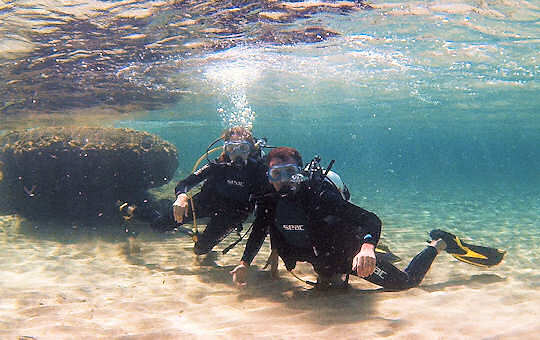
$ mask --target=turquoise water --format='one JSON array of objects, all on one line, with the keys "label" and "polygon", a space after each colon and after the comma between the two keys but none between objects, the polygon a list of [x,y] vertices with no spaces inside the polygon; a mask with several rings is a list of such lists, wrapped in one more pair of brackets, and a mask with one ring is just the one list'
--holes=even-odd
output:
[{"label": "turquoise water", "polygon": [[[538,291],[540,255],[540,131],[539,30],[540,8],[539,1],[373,2],[374,9],[317,10],[296,13],[292,21],[266,21],[247,14],[263,12],[257,5],[207,2],[200,6],[187,2],[160,5],[147,2],[120,3],[110,11],[115,2],[97,2],[92,6],[39,5],[28,0],[22,5],[0,1],[0,14],[6,21],[0,27],[2,97],[5,104],[0,109],[0,132],[19,127],[78,124],[82,121],[105,126],[128,127],[156,134],[178,146],[180,164],[174,180],[187,176],[196,160],[225,127],[237,124],[252,126],[256,136],[267,138],[270,145],[287,145],[299,149],[306,162],[318,153],[325,164],[335,159],[335,169],[352,192],[352,201],[376,213],[383,220],[383,240],[404,259],[412,257],[424,244],[430,229],[443,228],[480,243],[508,251],[503,264],[489,270],[473,268],[463,273],[456,261],[445,257],[426,281],[428,291],[463,278],[456,286],[472,284],[476,275],[494,275],[506,284],[532,291]],[[240,255],[241,247],[219,258],[217,268],[192,269],[189,241],[157,236],[140,226],[139,242],[147,244],[146,257],[111,263],[113,269],[144,264],[153,276],[172,275],[181,283],[195,276],[206,285],[218,285],[222,291],[234,291],[222,267],[233,266]],[[87,268],[76,260],[93,256],[93,242],[118,243],[118,237],[74,230],[65,233],[49,226],[34,234],[36,226],[22,224],[24,231],[14,244],[6,230],[5,257],[0,257],[10,275],[24,271],[10,260],[14,256],[36,258],[33,272],[38,276],[51,268],[52,255],[44,265],[31,249],[56,254],[55,247],[73,249],[74,271],[82,275]],[[261,32],[293,30],[318,26],[339,34],[316,42],[280,43],[263,39]],[[29,31],[25,20],[35,21],[39,28]],[[170,185],[161,189],[161,195],[174,195]],[[226,33],[212,33],[217,26]],[[203,290],[189,293],[206,296]],[[243,11],[226,12],[236,6]],[[73,38],[72,46],[62,44]]]},{"label": "turquoise water", "polygon": [[[149,113],[143,120],[117,122],[117,126],[125,126],[152,131],[179,146],[182,174],[187,173],[208,142],[214,139],[223,127],[239,122],[251,123],[256,135],[267,137],[270,145],[290,145],[299,149],[307,161],[317,153],[326,163],[335,158],[334,168],[351,188],[353,201],[378,213],[385,223],[384,236],[406,242],[422,240],[433,227],[441,227],[509,250],[508,262],[516,265],[519,261],[512,259],[512,249],[531,248],[529,264],[538,263],[537,242],[540,236],[538,217],[540,201],[540,139],[538,63],[538,11],[495,6],[488,9],[500,13],[441,5],[439,13],[428,4],[412,3],[388,11],[371,11],[342,16],[325,15],[317,18],[318,22],[341,32],[343,36],[314,45],[278,46],[243,46],[215,53],[193,62],[198,69],[191,70],[194,94],[163,110]],[[406,15],[407,8],[417,10],[426,15]]]}]

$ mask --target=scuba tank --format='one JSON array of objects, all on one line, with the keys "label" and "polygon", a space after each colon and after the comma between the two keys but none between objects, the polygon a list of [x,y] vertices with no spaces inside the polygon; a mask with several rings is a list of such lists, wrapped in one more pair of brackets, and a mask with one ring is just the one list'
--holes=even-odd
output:
[{"label": "scuba tank", "polygon": [[336,160],[331,160],[329,164],[325,169],[320,164],[321,158],[317,154],[306,166],[303,170],[308,176],[299,175],[304,178],[294,179],[293,177],[293,181],[304,181],[309,180],[319,187],[314,189],[321,190],[322,184],[325,182],[329,183],[337,189],[341,195],[344,200],[348,201],[350,198],[350,193],[346,185],[342,181],[340,176],[335,172],[330,170]]},{"label": "scuba tank", "polygon": [[333,171],[329,171],[326,176],[325,181],[327,181],[331,183],[337,188],[344,200],[348,201],[349,199],[350,201],[350,193],[347,187],[343,182],[340,177],[337,173]]}]

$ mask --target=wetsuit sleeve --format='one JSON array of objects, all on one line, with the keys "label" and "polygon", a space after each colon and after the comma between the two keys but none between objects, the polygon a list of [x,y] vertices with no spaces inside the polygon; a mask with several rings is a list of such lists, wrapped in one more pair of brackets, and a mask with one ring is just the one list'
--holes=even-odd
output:
[{"label": "wetsuit sleeve", "polygon": [[357,222],[350,225],[353,230],[352,230],[356,237],[361,239],[362,243],[368,243],[376,246],[379,241],[382,227],[382,223],[376,214],[361,208],[349,202],[344,203],[343,215],[348,220]]},{"label": "wetsuit sleeve", "polygon": [[184,179],[178,182],[175,188],[175,197],[183,193],[187,193],[190,190],[195,186],[209,177],[213,171],[213,167],[209,164],[207,164],[201,168]]},{"label": "wetsuit sleeve", "polygon": [[273,220],[272,215],[273,217],[271,206],[269,203],[258,203],[255,210],[255,219],[252,226],[252,230],[246,244],[246,246],[241,260],[251,265],[251,263],[263,244],[267,234],[268,234],[271,222]]},{"label": "wetsuit sleeve", "polygon": [[339,217],[343,222],[343,226],[353,234],[355,238],[359,239],[363,243],[369,243],[374,245],[378,244],[381,232],[381,228],[382,224],[379,218],[375,214],[357,206],[345,200],[334,190],[324,190],[319,196],[320,203],[314,208],[320,210],[320,219],[324,219],[326,215],[333,215]]}]

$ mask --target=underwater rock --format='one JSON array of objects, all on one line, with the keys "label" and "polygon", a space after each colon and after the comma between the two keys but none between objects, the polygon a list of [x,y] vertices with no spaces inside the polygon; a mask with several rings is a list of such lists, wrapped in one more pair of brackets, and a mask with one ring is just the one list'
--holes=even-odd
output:
[{"label": "underwater rock", "polygon": [[178,165],[176,146],[154,135],[144,132],[121,128],[63,127],[65,128],[38,128],[21,131],[12,131],[0,137],[0,194],[7,198],[9,205],[21,214],[31,217],[78,217],[85,218],[114,216],[116,212],[115,203],[119,200],[128,200],[146,195],[146,190],[167,183],[173,175]]}]

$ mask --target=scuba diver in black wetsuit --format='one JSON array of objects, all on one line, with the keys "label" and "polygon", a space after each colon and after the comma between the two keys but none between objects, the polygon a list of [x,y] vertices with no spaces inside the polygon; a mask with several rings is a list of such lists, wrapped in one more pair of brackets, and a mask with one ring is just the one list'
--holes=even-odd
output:
[{"label": "scuba diver in black wetsuit", "polygon": [[[224,141],[223,152],[216,160],[210,162],[178,183],[175,189],[176,200],[172,205],[172,211],[158,218],[154,218],[151,225],[154,230],[164,232],[179,229],[194,236],[194,252],[198,255],[207,253],[234,229],[241,229],[242,224],[253,210],[255,204],[250,201],[250,195],[262,192],[268,188],[268,184],[265,178],[266,166],[261,156],[260,143],[256,142],[250,130],[243,127],[234,127],[225,131],[221,138],[210,145],[208,149],[220,139]],[[181,227],[182,223],[193,222],[202,217],[210,218],[205,230],[200,234],[196,231],[192,232],[186,228]],[[204,180],[201,191],[190,198],[189,191]]]},{"label": "scuba diver in black wetsuit", "polygon": [[348,274],[357,275],[388,290],[402,290],[417,286],[421,282],[438,253],[446,247],[446,243],[440,238],[431,241],[430,245],[415,257],[403,272],[374,253],[381,233],[381,221],[376,215],[347,201],[337,189],[334,183],[326,177],[326,173],[314,159],[304,171],[301,157],[297,150],[285,147],[272,150],[267,156],[268,172],[268,181],[272,184],[274,191],[258,197],[255,221],[240,264],[231,272],[234,282],[240,286],[246,285],[247,272],[250,264],[263,243],[268,232],[270,235],[272,252],[269,259],[273,274],[277,273],[277,256],[281,257],[288,271],[294,270],[297,260],[311,263],[318,276],[318,287],[342,287],[348,285]]}]

